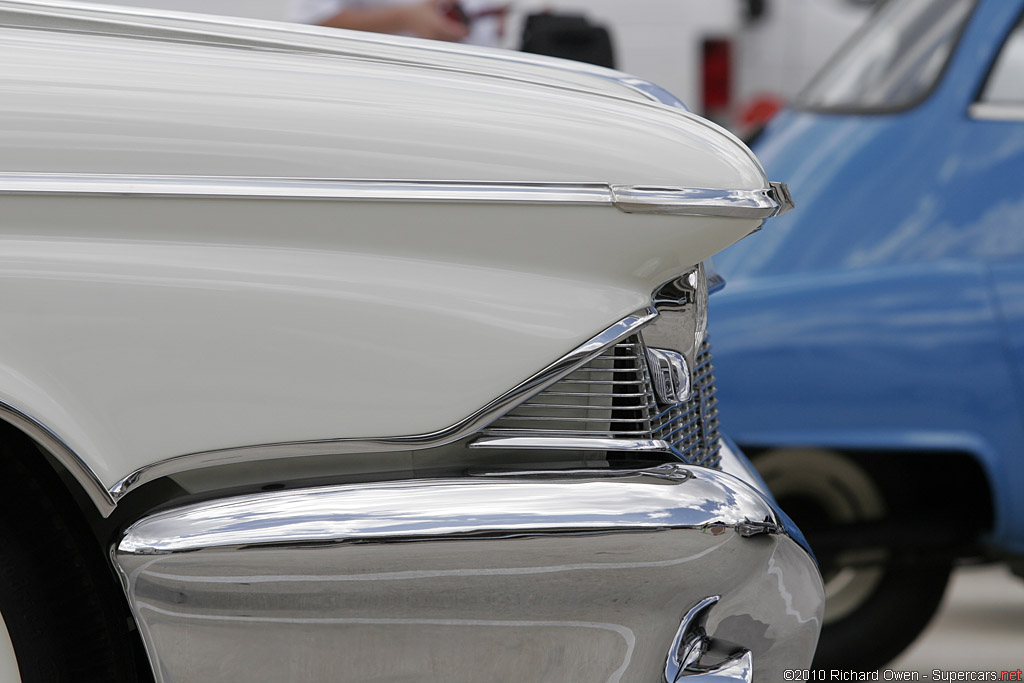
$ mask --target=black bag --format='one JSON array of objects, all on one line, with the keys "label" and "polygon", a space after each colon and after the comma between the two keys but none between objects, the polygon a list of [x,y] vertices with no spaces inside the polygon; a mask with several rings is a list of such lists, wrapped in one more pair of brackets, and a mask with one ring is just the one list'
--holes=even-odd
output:
[{"label": "black bag", "polygon": [[593,24],[584,16],[546,13],[539,13],[528,16],[525,23],[521,50],[525,52],[569,59],[611,68],[615,68],[614,51],[610,34],[605,27]]}]

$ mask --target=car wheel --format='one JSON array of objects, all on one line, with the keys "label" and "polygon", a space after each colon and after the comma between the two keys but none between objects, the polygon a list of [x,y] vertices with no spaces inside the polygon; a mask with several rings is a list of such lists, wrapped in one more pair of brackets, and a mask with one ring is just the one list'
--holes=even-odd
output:
[{"label": "car wheel", "polygon": [[[823,627],[813,664],[814,668],[871,671],[881,668],[906,648],[925,628],[941,602],[951,570],[949,561],[893,562],[890,550],[880,543],[878,547],[841,552],[820,559],[826,599]],[[844,524],[882,520],[888,515],[890,506],[875,480],[855,461],[836,451],[809,449],[779,449],[767,451],[752,460],[781,506],[801,528],[813,549],[815,537]]]},{"label": "car wheel", "polygon": [[9,485],[0,499],[0,626],[0,680],[26,683],[76,681],[112,681],[120,683],[138,681],[134,650],[115,581],[102,561],[102,553],[56,474],[44,463],[21,462],[25,451],[13,452],[10,444],[0,442],[0,480]]}]

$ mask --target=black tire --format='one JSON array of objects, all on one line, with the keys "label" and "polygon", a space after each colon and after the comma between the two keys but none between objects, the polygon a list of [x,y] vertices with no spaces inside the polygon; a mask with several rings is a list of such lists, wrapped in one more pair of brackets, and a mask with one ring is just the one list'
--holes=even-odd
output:
[{"label": "black tire", "polygon": [[881,669],[912,644],[925,629],[937,610],[945,591],[951,571],[951,565],[923,563],[919,565],[887,567],[881,583],[859,608],[842,619],[826,624],[823,628],[812,666],[818,668],[857,671],[873,671]]},{"label": "black tire", "polygon": [[[826,603],[824,624],[812,666],[816,669],[859,671],[874,671],[882,668],[913,642],[927,626],[940,605],[952,568],[950,560],[893,561],[891,551],[880,544],[878,548],[856,558],[840,553],[832,560],[822,559],[821,569],[826,591]],[[849,457],[834,451],[806,449],[776,449],[761,454],[752,460],[781,506],[804,532],[813,550],[815,536],[843,524],[883,520],[892,507],[872,476]]]},{"label": "black tire", "polygon": [[69,681],[110,681],[118,683],[138,682],[135,652],[120,591],[75,504],[57,476],[34,450],[28,451],[20,439],[0,443],[0,479],[5,485],[0,501],[0,610],[15,652],[22,683],[51,683]]}]

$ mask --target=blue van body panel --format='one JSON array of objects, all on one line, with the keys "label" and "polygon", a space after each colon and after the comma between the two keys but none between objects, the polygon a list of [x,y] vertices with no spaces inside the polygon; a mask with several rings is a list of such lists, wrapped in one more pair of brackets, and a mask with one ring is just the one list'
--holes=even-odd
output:
[{"label": "blue van body panel", "polygon": [[771,179],[788,182],[798,208],[714,258],[716,267],[729,285],[711,299],[711,329],[715,330],[716,363],[724,427],[743,448],[793,445],[923,452],[959,451],[974,455],[986,473],[994,496],[995,527],[987,540],[1003,553],[1024,554],[1024,319],[1024,121],[977,121],[969,113],[1004,38],[1020,17],[1024,1],[981,0],[971,18],[939,84],[924,101],[904,111],[881,114],[841,114],[787,110],[768,126],[755,148]]}]

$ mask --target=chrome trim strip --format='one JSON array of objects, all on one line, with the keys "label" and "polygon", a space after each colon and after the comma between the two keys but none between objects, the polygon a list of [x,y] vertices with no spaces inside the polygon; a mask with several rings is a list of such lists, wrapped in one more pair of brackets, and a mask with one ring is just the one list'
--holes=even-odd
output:
[{"label": "chrome trim strip", "polygon": [[1024,105],[1018,104],[978,102],[971,105],[968,110],[969,116],[974,119],[980,120],[997,121],[1024,121]]},{"label": "chrome trim strip", "polygon": [[[451,478],[407,480],[335,485],[239,495],[157,512],[129,526],[116,549],[120,558],[190,553],[218,548],[251,551],[266,547],[312,543],[344,543],[350,540],[385,541],[465,534],[466,526],[476,525],[565,536],[569,526],[619,528],[630,531],[645,529],[657,531],[673,526],[704,530],[710,526],[738,531],[751,519],[779,520],[775,506],[738,479],[715,470],[671,463],[643,469],[498,472]],[[581,482],[610,491],[638,488],[650,492],[643,505],[628,497],[596,496],[592,490],[574,488],[572,484]],[[679,495],[687,501],[674,510],[672,523],[648,513],[669,501],[674,509]],[[509,514],[496,515],[482,510],[481,501],[501,499]],[[604,499],[606,506],[620,509],[614,516],[583,503]],[[558,493],[550,498],[515,493],[529,491]],[[432,514],[414,515],[416,505],[432,508]],[[667,488],[676,492],[662,497]]]},{"label": "chrome trim strip", "polygon": [[611,189],[614,205],[624,212],[646,214],[708,216],[753,219],[767,219],[780,213],[784,208],[775,198],[773,189],[747,190],[723,190],[691,188],[613,185]]},{"label": "chrome trim strip", "polygon": [[670,452],[670,445],[662,440],[619,439],[582,437],[577,438],[561,437],[546,438],[542,437],[489,437],[485,436],[476,439],[469,444],[469,448],[555,450],[586,450],[609,451],[650,452]]},{"label": "chrome trim strip", "polygon": [[89,467],[81,457],[54,432],[41,422],[6,402],[0,400],[0,418],[26,434],[66,468],[90,498],[104,517],[109,516],[115,506],[115,501],[94,471]]},{"label": "chrome trim strip", "polygon": [[28,173],[1,172],[0,177],[0,195],[171,197],[192,198],[324,200],[378,202],[425,202],[591,206],[613,206],[627,213],[766,219],[789,210],[778,188],[785,186],[777,182],[767,189],[748,190],[610,185],[602,183],[542,183],[520,182],[350,179],[275,177]]},{"label": "chrome trim strip", "polygon": [[175,457],[136,470],[112,486],[108,492],[115,502],[140,484],[179,472],[212,466],[290,457],[418,450],[446,445],[471,435],[597,356],[607,347],[634,333],[660,315],[654,308],[648,308],[636,312],[614,324],[564,356],[459,422],[439,431],[425,434],[377,438],[350,438],[266,444],[193,453]]},{"label": "chrome trim strip", "polygon": [[497,203],[522,203],[612,206],[612,200],[607,186],[597,183],[521,183],[352,179],[273,177],[92,174],[34,174],[0,173],[0,194],[19,195],[108,196],[258,199],[320,199],[324,200]]},{"label": "chrome trim strip", "polygon": [[769,194],[779,207],[774,216],[782,215],[794,209],[795,205],[791,194],[787,184],[775,181],[769,181],[771,189]]}]

